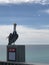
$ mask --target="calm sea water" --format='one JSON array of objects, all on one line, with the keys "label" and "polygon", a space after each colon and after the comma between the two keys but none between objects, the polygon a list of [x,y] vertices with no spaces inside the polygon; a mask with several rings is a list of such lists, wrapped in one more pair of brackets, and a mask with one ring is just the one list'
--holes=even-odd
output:
[{"label": "calm sea water", "polygon": [[[25,54],[26,58],[26,62],[28,62],[33,63],[31,62],[36,63],[45,63],[49,64],[49,45],[26,45],[25,50],[26,50]],[[6,52],[7,50],[5,45],[0,45],[0,61],[6,61],[6,56],[7,58]]]}]

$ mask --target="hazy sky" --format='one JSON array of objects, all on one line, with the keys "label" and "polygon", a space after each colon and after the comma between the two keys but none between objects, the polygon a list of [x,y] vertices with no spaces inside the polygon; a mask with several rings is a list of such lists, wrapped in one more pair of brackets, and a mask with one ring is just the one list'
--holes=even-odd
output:
[{"label": "hazy sky", "polygon": [[10,34],[9,33],[13,31],[13,29],[12,25],[15,21],[18,25],[17,26],[17,31],[19,35],[19,37],[17,41],[15,42],[18,44],[49,44],[49,0],[0,0],[0,44],[4,44],[3,45],[8,43],[8,41],[6,37]]}]

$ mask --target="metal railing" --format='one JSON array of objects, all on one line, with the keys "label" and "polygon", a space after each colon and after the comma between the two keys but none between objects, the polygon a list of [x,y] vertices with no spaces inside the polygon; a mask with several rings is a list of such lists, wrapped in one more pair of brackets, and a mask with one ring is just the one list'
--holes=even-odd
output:
[{"label": "metal railing", "polygon": [[34,64],[30,64],[23,62],[12,62],[6,61],[8,62],[0,61],[0,65],[32,65]]}]

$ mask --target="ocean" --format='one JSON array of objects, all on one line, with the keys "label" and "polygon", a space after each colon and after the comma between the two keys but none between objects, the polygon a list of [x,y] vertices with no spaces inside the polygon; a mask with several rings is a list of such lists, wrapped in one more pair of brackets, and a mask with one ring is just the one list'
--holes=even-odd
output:
[{"label": "ocean", "polygon": [[[49,64],[49,45],[26,45],[25,48],[25,54],[26,62],[31,63],[40,63]],[[0,45],[0,61],[6,61],[7,59],[6,60],[7,55],[6,51],[7,51],[6,45]]]}]

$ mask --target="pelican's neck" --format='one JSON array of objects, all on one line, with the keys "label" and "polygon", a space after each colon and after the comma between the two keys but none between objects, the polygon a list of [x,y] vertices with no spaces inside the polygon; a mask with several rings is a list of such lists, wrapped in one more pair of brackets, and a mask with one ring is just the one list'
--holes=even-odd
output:
[{"label": "pelican's neck", "polygon": [[16,31],[16,24],[14,24],[14,31]]}]

